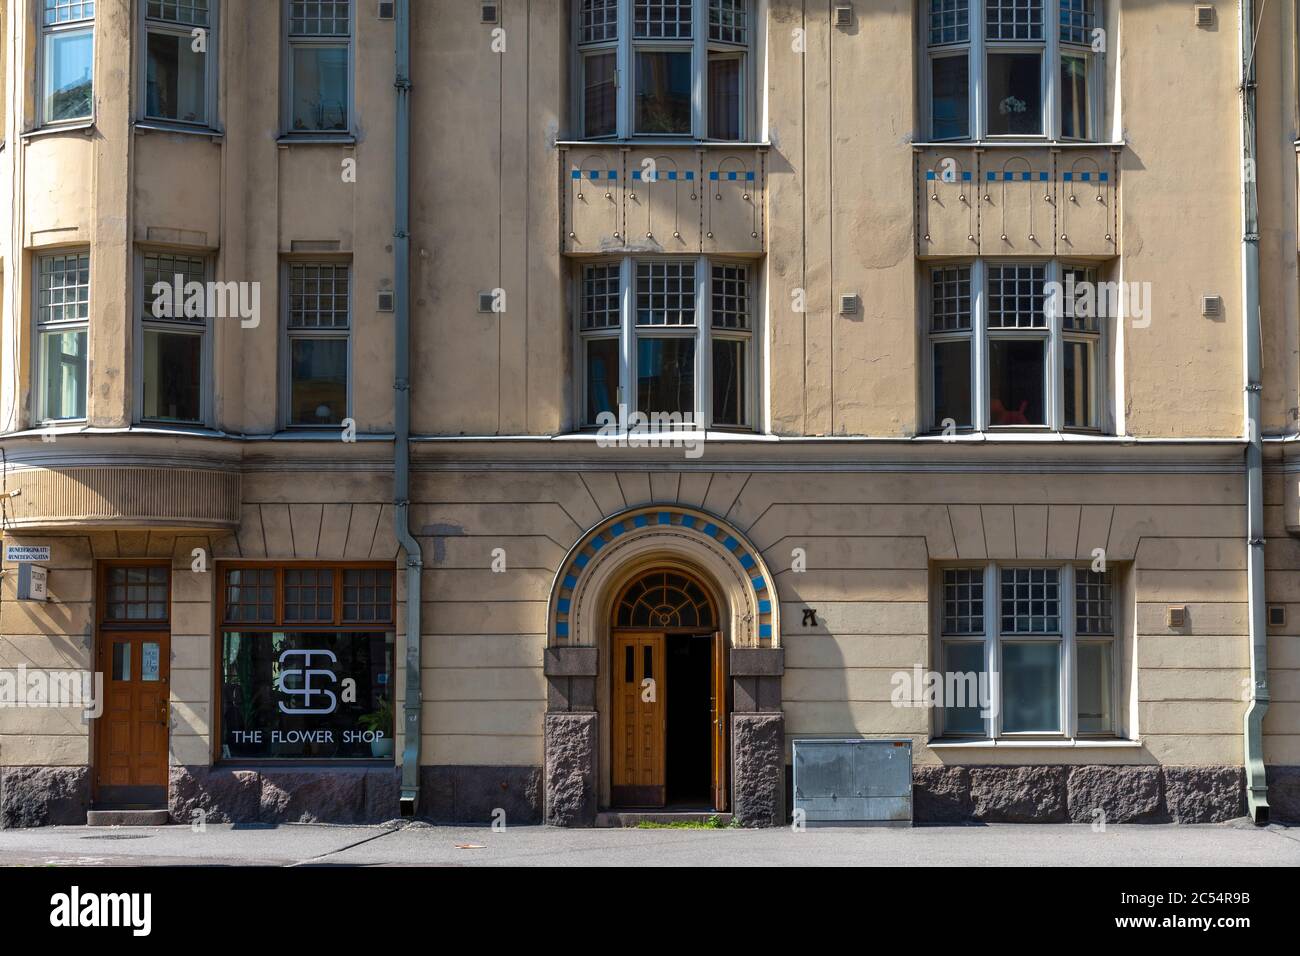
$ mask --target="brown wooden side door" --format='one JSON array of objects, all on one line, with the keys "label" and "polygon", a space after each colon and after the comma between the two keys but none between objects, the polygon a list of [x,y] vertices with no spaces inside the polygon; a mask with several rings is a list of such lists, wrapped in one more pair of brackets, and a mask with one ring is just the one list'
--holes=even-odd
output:
[{"label": "brown wooden side door", "polygon": [[711,682],[712,733],[712,783],[714,808],[720,812],[726,810],[727,802],[729,735],[727,701],[727,654],[725,640],[721,634],[714,634],[713,639],[713,649],[710,678]]},{"label": "brown wooden side door", "polygon": [[666,695],[664,634],[617,634],[613,640],[613,772],[611,796],[616,807],[663,807],[666,802]]},{"label": "brown wooden side door", "polygon": [[132,632],[101,631],[98,667],[104,676],[104,711],[97,721],[97,791],[100,799],[136,803],[158,798],[154,791],[160,787],[165,801],[168,778],[170,635],[164,631]]}]

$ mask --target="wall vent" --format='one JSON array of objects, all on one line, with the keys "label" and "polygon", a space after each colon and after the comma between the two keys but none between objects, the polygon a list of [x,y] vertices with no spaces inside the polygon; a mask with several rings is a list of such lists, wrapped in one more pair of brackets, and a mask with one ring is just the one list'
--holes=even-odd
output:
[{"label": "wall vent", "polygon": [[1200,28],[1208,28],[1214,26],[1215,12],[1215,8],[1209,4],[1197,4],[1194,6],[1195,20],[1195,25]]},{"label": "wall vent", "polygon": [[496,24],[499,20],[499,4],[495,3],[483,3],[481,6],[481,23],[486,24]]},{"label": "wall vent", "polygon": [[1172,628],[1181,628],[1186,626],[1187,620],[1187,610],[1185,606],[1172,606],[1167,609],[1167,627]]},{"label": "wall vent", "polygon": [[858,313],[858,295],[850,293],[840,296],[840,313],[846,315],[853,315]]},{"label": "wall vent", "polygon": [[847,822],[906,825],[912,822],[912,744],[910,740],[868,739],[794,739],[793,744],[794,810],[808,823],[843,823]]},{"label": "wall vent", "polygon": [[1208,317],[1217,316],[1222,314],[1222,298],[1219,296],[1202,296],[1202,315]]},{"label": "wall vent", "polygon": [[1267,613],[1268,626],[1273,627],[1286,627],[1287,613],[1285,605],[1268,606]]},{"label": "wall vent", "polygon": [[496,300],[495,292],[478,292],[478,313],[492,313],[496,311],[494,307]]},{"label": "wall vent", "polygon": [[834,25],[838,27],[847,27],[852,25],[853,17],[853,7],[846,5],[837,5],[834,9]]},{"label": "wall vent", "polygon": [[382,20],[393,20],[395,17],[395,4],[394,0],[378,0],[377,7],[377,19]]},{"label": "wall vent", "polygon": [[393,291],[379,291],[377,297],[377,305],[376,307],[378,312],[393,312],[395,309],[395,297]]}]

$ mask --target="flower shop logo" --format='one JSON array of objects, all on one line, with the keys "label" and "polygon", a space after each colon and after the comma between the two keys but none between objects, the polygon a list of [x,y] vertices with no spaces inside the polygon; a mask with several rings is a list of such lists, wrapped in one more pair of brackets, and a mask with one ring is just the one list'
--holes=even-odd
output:
[{"label": "flower shop logo", "polygon": [[891,705],[901,708],[979,709],[981,719],[996,718],[998,711],[999,692],[998,675],[985,672],[948,672],[926,671],[917,664],[912,670],[895,672],[891,678]]},{"label": "flower shop logo", "polygon": [[103,712],[103,673],[75,670],[58,670],[30,669],[25,665],[20,665],[14,670],[0,670],[0,708],[79,708],[87,719],[99,718]]},{"label": "flower shop logo", "polygon": [[700,458],[703,454],[703,428],[692,413],[630,411],[627,405],[619,404],[617,414],[612,411],[602,411],[596,418],[598,447],[614,447],[629,448],[660,447],[683,448],[687,459]]},{"label": "flower shop logo", "polygon": [[[282,701],[278,702],[279,712],[290,715],[326,715],[334,713],[338,703],[338,697],[331,689],[318,686],[315,682],[319,677],[335,684],[339,679],[332,668],[311,667],[313,658],[320,657],[328,659],[331,664],[337,663],[337,657],[331,650],[312,650],[285,650],[279,657],[280,672],[277,687],[281,694],[301,698],[299,704],[291,706]],[[287,662],[295,658],[299,659],[300,667],[286,667]],[[328,704],[316,705],[317,696],[328,700]],[[301,682],[292,687],[288,682],[289,677]]]},{"label": "flower shop logo", "polygon": [[186,281],[184,274],[176,274],[171,283],[161,281],[154,283],[151,290],[153,295],[152,316],[159,319],[239,318],[242,328],[257,328],[260,323],[261,282],[246,282]]}]

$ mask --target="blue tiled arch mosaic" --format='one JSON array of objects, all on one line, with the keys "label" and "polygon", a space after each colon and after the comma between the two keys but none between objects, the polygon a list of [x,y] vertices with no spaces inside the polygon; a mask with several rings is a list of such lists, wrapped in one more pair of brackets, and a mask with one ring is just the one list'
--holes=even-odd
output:
[{"label": "blue tiled arch mosaic", "polygon": [[720,519],[704,512],[676,505],[663,505],[633,509],[607,519],[588,532],[568,554],[557,578],[551,628],[551,644],[567,643],[571,639],[570,626],[573,596],[583,574],[601,550],[629,532],[652,527],[673,528],[708,540],[730,552],[744,570],[754,594],[754,605],[757,610],[756,632],[760,645],[768,647],[772,643],[776,618],[776,598],[774,582],[755,548],[736,530]]}]

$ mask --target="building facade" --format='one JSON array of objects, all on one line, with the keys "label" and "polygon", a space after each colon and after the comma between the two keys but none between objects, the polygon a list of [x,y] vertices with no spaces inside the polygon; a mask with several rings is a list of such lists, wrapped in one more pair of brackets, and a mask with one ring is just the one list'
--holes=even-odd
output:
[{"label": "building facade", "polygon": [[[910,743],[917,821],[1200,822],[1300,814],[1300,276],[1298,272],[1296,5],[1154,0],[352,0],[8,0],[4,9],[0,381],[4,571],[0,593],[0,672],[12,675],[0,719],[0,826],[85,822],[89,810],[157,810],[178,822],[378,821],[410,813],[441,821],[594,825],[622,811],[726,812],[747,826],[788,820],[796,740],[880,738]],[[55,696],[58,682],[97,689],[90,702]]]}]

